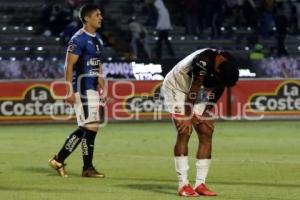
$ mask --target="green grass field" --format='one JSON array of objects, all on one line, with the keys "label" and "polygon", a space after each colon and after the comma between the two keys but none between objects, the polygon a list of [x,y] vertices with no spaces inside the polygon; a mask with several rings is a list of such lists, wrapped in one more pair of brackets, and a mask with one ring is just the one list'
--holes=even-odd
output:
[{"label": "green grass field", "polygon": [[[182,198],[175,195],[177,187],[172,152],[175,134],[171,123],[164,123],[112,123],[105,127],[98,136],[96,141],[95,164],[98,169],[106,174],[107,178],[103,179],[80,178],[82,164],[80,147],[67,161],[69,178],[65,179],[58,177],[54,171],[48,167],[47,161],[61,146],[68,133],[74,129],[75,125],[18,125],[10,126],[0,125],[0,200],[31,200],[35,199],[40,200],[52,199],[59,200],[130,200],[157,200],[178,199]],[[269,122],[217,122],[214,137],[213,160],[208,179],[208,185],[218,193],[218,197],[198,197],[202,199],[227,200],[269,200],[273,199],[290,200],[300,199],[300,121]],[[196,146],[196,135],[192,136],[190,143],[190,181],[194,183],[195,171],[194,157]]]}]

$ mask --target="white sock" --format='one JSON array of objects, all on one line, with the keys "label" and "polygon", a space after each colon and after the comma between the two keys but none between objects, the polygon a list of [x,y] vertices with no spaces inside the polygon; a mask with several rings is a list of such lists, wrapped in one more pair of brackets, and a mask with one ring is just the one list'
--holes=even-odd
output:
[{"label": "white sock", "polygon": [[177,174],[179,185],[178,184],[180,190],[184,185],[185,185],[189,184],[188,177],[188,172],[189,168],[188,161],[188,156],[177,156],[179,157],[174,157],[175,163],[175,167]]},{"label": "white sock", "polygon": [[200,184],[205,183],[206,177],[207,177],[210,165],[211,159],[197,159],[196,162],[196,166],[197,172],[196,177],[195,188],[199,186]]}]

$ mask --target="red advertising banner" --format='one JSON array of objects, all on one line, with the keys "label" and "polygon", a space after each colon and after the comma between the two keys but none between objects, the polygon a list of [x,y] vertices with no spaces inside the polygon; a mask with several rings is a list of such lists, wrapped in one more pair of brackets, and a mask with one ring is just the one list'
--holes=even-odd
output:
[{"label": "red advertising banner", "polygon": [[[228,119],[228,115],[231,115],[232,119],[259,119],[279,117],[284,118],[300,118],[300,80],[241,80],[231,91],[226,90],[216,106],[214,113],[221,119]],[[54,121],[63,122],[75,119],[73,110],[71,106],[66,104],[63,100],[65,93],[65,86],[63,82],[52,82],[40,81],[38,82],[0,82],[0,122],[5,122],[28,121],[33,122]],[[166,107],[161,96],[161,81],[108,81],[107,85],[108,89],[108,99],[106,109],[106,115],[108,120],[155,120],[168,119],[170,114],[166,111]]]},{"label": "red advertising banner", "polygon": [[62,82],[57,82],[57,85],[52,85],[51,82],[0,82],[0,122],[13,121],[17,120],[24,121],[33,121],[37,120],[42,121],[46,121],[55,119],[59,120],[63,120],[72,118],[73,112],[72,108],[64,104],[63,97],[65,93],[65,88]]},{"label": "red advertising banner", "polygon": [[166,108],[163,102],[161,91],[161,81],[129,81],[126,80],[122,81],[108,81],[108,100],[107,107],[108,119],[113,120],[158,120],[165,119],[169,117],[169,113],[166,112]]},{"label": "red advertising banner", "polygon": [[[28,121],[32,122],[53,121],[61,122],[75,119],[74,115],[74,111],[71,106],[66,104],[63,100],[65,96],[65,86],[63,82],[46,82],[42,81],[40,82],[0,82],[0,122]],[[169,113],[165,112],[165,107],[160,93],[161,81],[127,81],[108,81],[107,85],[108,89],[108,99],[106,109],[106,115],[108,120],[161,120],[169,117]]]},{"label": "red advertising banner", "polygon": [[236,118],[251,119],[279,118],[300,118],[300,80],[241,80],[232,90],[232,97],[231,95],[232,103],[231,105],[232,109],[232,117]]}]

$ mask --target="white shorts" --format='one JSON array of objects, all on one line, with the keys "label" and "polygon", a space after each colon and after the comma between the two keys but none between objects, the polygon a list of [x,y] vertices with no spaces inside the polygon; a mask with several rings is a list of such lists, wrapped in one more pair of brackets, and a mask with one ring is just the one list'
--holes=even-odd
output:
[{"label": "white shorts", "polygon": [[[178,115],[183,115],[185,114],[185,110],[186,100],[187,94],[178,90],[174,89],[171,89],[164,85],[162,87],[165,104],[168,110],[171,114]],[[193,114],[200,115],[202,115],[205,109],[206,105],[206,103],[204,102],[196,102],[193,107]]]},{"label": "white shorts", "polygon": [[76,115],[78,126],[84,126],[89,123],[97,122],[101,122],[103,119],[100,118],[100,115],[103,116],[103,109],[100,108],[104,106],[104,103],[102,102],[99,94],[98,91],[92,90],[87,90],[86,93],[86,97],[83,97],[83,95],[81,99],[79,93],[75,93],[76,103],[75,101],[74,108]]}]

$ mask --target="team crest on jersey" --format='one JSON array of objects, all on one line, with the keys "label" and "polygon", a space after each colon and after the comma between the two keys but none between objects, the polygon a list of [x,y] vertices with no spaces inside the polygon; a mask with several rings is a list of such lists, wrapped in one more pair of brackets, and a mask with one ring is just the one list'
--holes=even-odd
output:
[{"label": "team crest on jersey", "polygon": [[196,65],[203,69],[205,68],[206,70],[205,66],[206,68],[207,64],[205,61],[200,60],[199,62],[196,62]]},{"label": "team crest on jersey", "polygon": [[199,60],[201,61],[196,62],[196,64],[199,68],[200,66],[201,71],[200,69],[200,75],[206,75],[207,71],[207,67],[206,69],[207,63],[205,61]]}]

